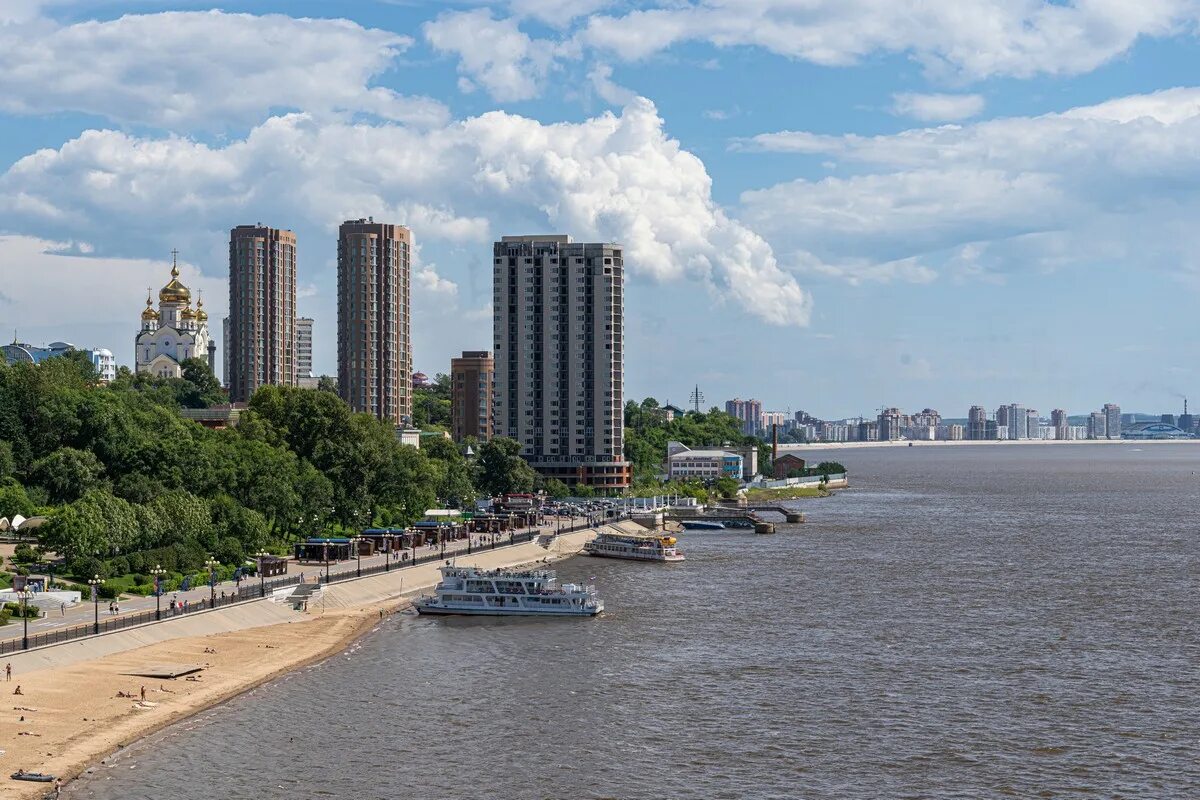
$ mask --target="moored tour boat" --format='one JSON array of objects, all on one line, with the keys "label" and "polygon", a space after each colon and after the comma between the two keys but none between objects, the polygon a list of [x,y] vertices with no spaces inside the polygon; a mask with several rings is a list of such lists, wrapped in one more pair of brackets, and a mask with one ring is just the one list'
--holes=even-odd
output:
[{"label": "moored tour boat", "polygon": [[646,561],[666,562],[683,561],[685,556],[676,547],[676,538],[668,535],[640,534],[632,534],[609,532],[602,532],[593,540],[584,544],[584,553],[594,556]]},{"label": "moored tour boat", "polygon": [[449,564],[440,568],[442,578],[431,595],[419,598],[414,604],[419,614],[505,616],[593,616],[603,611],[604,603],[598,596],[594,587],[570,583],[558,585],[555,572],[548,570],[483,570],[472,567],[456,567]]}]

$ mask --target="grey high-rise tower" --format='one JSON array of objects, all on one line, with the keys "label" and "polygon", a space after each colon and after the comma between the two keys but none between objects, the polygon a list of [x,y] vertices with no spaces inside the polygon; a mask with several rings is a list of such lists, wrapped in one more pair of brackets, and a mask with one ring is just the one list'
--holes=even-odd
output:
[{"label": "grey high-rise tower", "polygon": [[631,469],[623,454],[623,248],[616,243],[573,243],[567,235],[506,236],[494,244],[494,282],[495,434],[517,440],[528,463],[546,477],[614,492],[630,485]]},{"label": "grey high-rise tower", "polygon": [[369,413],[398,425],[411,424],[412,366],[410,300],[412,232],[403,226],[381,223],[369,218],[343,222],[339,229],[338,256],[338,392],[355,411]]},{"label": "grey high-rise tower", "polygon": [[233,402],[246,402],[259,386],[269,384],[291,386],[296,385],[296,343],[295,339],[296,301],[296,236],[290,231],[259,225],[239,225],[231,230],[229,256],[229,329],[227,337],[228,371],[224,377]]}]

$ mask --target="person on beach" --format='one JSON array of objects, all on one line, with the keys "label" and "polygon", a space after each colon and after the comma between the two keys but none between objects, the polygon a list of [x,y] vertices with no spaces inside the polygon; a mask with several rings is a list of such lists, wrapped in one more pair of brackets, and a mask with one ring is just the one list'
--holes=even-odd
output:
[{"label": "person on beach", "polygon": [[12,669],[11,663],[6,663],[6,681],[11,683]]},{"label": "person on beach", "polygon": [[146,700],[146,689],[144,685],[142,685],[140,691],[140,699],[143,704]]},{"label": "person on beach", "polygon": [[15,695],[22,695],[23,697],[23,693],[20,685],[18,685],[15,689],[13,693]]}]

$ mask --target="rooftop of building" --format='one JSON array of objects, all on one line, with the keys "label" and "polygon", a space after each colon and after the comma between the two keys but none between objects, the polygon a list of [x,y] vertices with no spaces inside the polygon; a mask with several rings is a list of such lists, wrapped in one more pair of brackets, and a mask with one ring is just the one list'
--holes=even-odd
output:
[{"label": "rooftop of building", "polygon": [[719,457],[742,458],[742,456],[738,453],[726,450],[712,448],[714,449],[692,449],[680,451],[671,455],[670,458],[692,457],[715,458]]},{"label": "rooftop of building", "polygon": [[501,243],[527,243],[550,242],[564,244],[573,242],[569,234],[535,234],[529,235],[501,236]]}]

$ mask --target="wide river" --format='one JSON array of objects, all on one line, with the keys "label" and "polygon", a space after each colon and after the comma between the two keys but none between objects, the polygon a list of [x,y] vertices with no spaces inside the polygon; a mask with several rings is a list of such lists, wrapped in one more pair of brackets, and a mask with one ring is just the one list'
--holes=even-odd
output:
[{"label": "wide river", "polygon": [[398,615],[339,656],[270,684],[136,745],[63,793],[70,798],[174,800],[340,798],[892,798],[1082,797],[1193,798],[1200,796],[1200,629],[1198,621],[1200,444],[917,447],[832,453],[849,467],[854,487],[827,499],[801,501],[809,522],[766,536],[735,532],[685,534],[686,563],[655,565],[577,558],[558,566],[561,578],[594,578],[609,609],[597,620],[450,620]]}]

